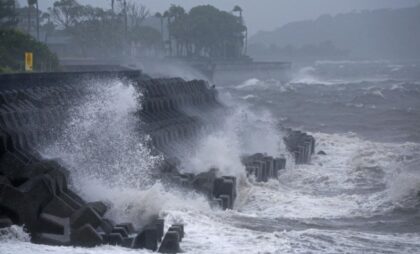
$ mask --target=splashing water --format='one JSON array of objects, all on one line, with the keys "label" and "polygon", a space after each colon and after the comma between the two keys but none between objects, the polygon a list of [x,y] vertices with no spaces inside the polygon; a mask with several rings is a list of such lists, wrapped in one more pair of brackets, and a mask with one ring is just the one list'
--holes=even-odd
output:
[{"label": "splashing water", "polygon": [[[69,124],[63,135],[64,141],[51,145],[48,150],[50,157],[59,157],[71,167],[73,180],[88,200],[105,200],[112,204],[112,208],[106,216],[124,221],[133,221],[137,227],[150,217],[160,213],[168,224],[181,222],[185,224],[186,234],[181,246],[186,253],[372,253],[418,253],[420,239],[418,217],[420,204],[417,193],[420,187],[419,166],[420,147],[418,143],[388,143],[369,141],[358,134],[350,133],[325,134],[323,130],[316,133],[317,149],[325,151],[327,155],[315,155],[310,165],[291,166],[281,173],[279,180],[266,183],[247,183],[244,189],[239,178],[240,191],[234,211],[211,210],[205,198],[197,194],[168,188],[152,180],[150,170],[160,158],[152,156],[143,143],[147,138],[135,130],[141,125],[134,115],[140,98],[134,88],[119,81],[112,81],[106,86],[89,87],[91,92],[81,104],[73,108]],[[239,157],[244,153],[265,152],[274,156],[285,152],[272,115],[241,106],[232,100],[223,102],[233,108],[228,117],[222,121],[220,129],[201,138],[197,149],[183,162],[185,169],[196,173],[207,170],[211,166],[219,167],[223,174],[239,175],[245,173]],[[0,253],[54,252],[71,253],[135,253],[125,248],[105,246],[92,249],[40,246],[27,243],[11,244],[0,242]],[[239,89],[232,89],[234,93],[242,90],[264,100],[272,98],[257,92],[260,86],[252,85]],[[269,92],[283,108],[288,98],[274,87]],[[313,105],[305,101],[308,106],[302,118],[307,118],[310,113],[319,116]],[[308,99],[306,86],[304,90],[294,89],[296,94]],[[310,85],[312,89],[327,89],[332,92],[335,87]],[[113,158],[102,164],[100,160],[104,153]],[[141,176],[141,181],[133,179],[132,175]],[[124,146],[137,148],[129,152]],[[118,151],[125,151],[131,155],[126,155]],[[297,98],[292,96],[288,99],[293,101]],[[340,95],[338,90],[332,97]],[[320,97],[324,103],[326,98]]]},{"label": "splashing water", "polygon": [[0,243],[9,242],[30,242],[30,238],[29,234],[23,229],[24,228],[19,226],[13,225],[13,226],[6,228],[1,228],[0,231]]},{"label": "splashing water", "polygon": [[120,80],[110,80],[106,82],[93,81],[87,86],[84,97],[79,104],[69,109],[69,118],[61,136],[56,142],[45,149],[44,154],[48,157],[56,157],[61,159],[65,164],[71,168],[71,178],[78,183],[86,179],[100,180],[110,186],[128,186],[138,188],[150,184],[150,169],[154,167],[159,160],[159,157],[153,156],[144,144],[148,137],[140,135],[139,129],[140,123],[135,114],[139,107],[138,101],[141,97],[133,86]]},{"label": "splashing water", "polygon": [[240,177],[245,174],[245,169],[241,162],[242,155],[248,155],[256,153],[265,153],[272,156],[277,156],[287,153],[282,140],[282,135],[276,127],[276,123],[271,115],[268,111],[254,111],[244,105],[236,105],[219,124],[216,130],[200,138],[196,150],[192,151],[188,158],[183,160],[183,167],[187,172],[199,173],[207,170],[211,168],[216,168],[220,170],[220,174]]},{"label": "splashing water", "polygon": [[146,204],[146,200],[157,195],[152,187],[155,183],[152,176],[152,170],[160,160],[160,156],[154,156],[146,146],[147,136],[141,134],[141,123],[135,114],[139,108],[141,97],[135,87],[126,81],[118,80],[97,81],[93,80],[88,83],[85,89],[84,96],[79,103],[69,109],[69,116],[66,122],[65,127],[56,142],[47,146],[43,150],[43,155],[48,158],[59,158],[70,171],[72,187],[88,200],[104,200],[109,202],[111,206],[110,215],[116,219],[126,219],[131,218],[135,224],[140,225],[149,218],[159,212],[161,207]]}]

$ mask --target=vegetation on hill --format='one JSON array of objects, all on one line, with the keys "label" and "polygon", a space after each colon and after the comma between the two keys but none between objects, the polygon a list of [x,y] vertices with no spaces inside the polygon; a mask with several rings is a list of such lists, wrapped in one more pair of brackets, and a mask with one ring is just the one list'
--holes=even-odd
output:
[{"label": "vegetation on hill", "polygon": [[[110,61],[147,56],[167,56],[197,58],[237,59],[243,57],[246,53],[246,45],[247,29],[243,21],[242,10],[239,6],[235,6],[232,11],[222,11],[210,5],[197,6],[187,12],[180,6],[173,5],[164,13],[151,16],[147,8],[135,0],[116,0],[110,1],[110,8],[102,8],[84,4],[79,0],[59,0],[51,1],[51,5],[46,12],[39,10],[37,4],[37,0],[28,1],[22,8],[17,0],[0,0],[0,29],[15,29],[30,35],[46,44],[61,58],[75,59],[80,58],[92,58]],[[27,44],[31,40],[16,32],[10,40],[25,39],[20,44]],[[22,67],[21,60],[7,64],[13,69]],[[153,20],[157,26],[146,25],[146,21]],[[7,59],[2,61],[11,61],[11,54]]]},{"label": "vegetation on hill", "polygon": [[59,63],[56,55],[52,53],[45,44],[37,41],[32,37],[16,30],[8,29],[0,29],[0,72],[15,72],[24,70],[24,62],[25,52],[32,52],[34,57],[33,62],[34,71],[53,71],[58,69]]},{"label": "vegetation on hill", "polygon": [[[328,41],[336,48],[348,52],[350,58],[379,59],[409,59],[420,58],[420,31],[419,27],[420,21],[420,5],[411,8],[393,9],[382,9],[378,10],[354,12],[332,16],[330,15],[324,15],[315,20],[293,22],[286,25],[273,31],[267,32],[259,32],[250,38],[250,44],[253,44],[251,53],[252,57],[257,55],[256,48],[260,51],[269,51],[268,55],[275,56],[275,51],[270,51],[269,47],[278,48],[294,47],[294,49],[301,48],[309,48],[306,46],[316,46]],[[280,54],[276,57],[282,58]],[[317,54],[316,51],[311,54]]]}]

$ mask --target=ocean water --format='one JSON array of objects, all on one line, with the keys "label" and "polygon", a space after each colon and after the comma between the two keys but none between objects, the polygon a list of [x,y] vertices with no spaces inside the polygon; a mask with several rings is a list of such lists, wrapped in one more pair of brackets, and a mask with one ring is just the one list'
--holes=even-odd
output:
[{"label": "ocean water", "polygon": [[[137,129],[141,124],[133,115],[141,97],[129,85],[117,80],[110,81],[106,86],[92,85],[85,101],[71,110],[67,126],[60,139],[42,149],[46,156],[58,158],[72,170],[72,185],[87,200],[104,200],[112,207],[106,216],[116,220],[130,221],[140,228],[150,216],[158,214],[166,219],[167,225],[176,222],[185,224],[186,236],[181,244],[184,253],[420,253],[420,63],[370,62],[321,62],[297,70],[292,81],[286,84],[273,80],[251,80],[228,87],[219,88],[221,101],[233,108],[222,124],[220,130],[201,138],[198,149],[182,160],[183,170],[193,172],[202,171],[211,166],[219,167],[223,173],[235,175],[239,178],[238,199],[233,210],[226,211],[211,209],[203,196],[162,185],[150,171],[160,158],[154,155],[143,145],[147,137]],[[29,243],[29,236],[19,226],[0,231],[0,253],[150,253],[144,250],[133,250],[112,246],[103,246],[92,248],[54,247]],[[259,151],[273,155],[284,154],[289,158],[287,166],[278,179],[263,183],[257,183],[245,177],[239,158],[241,154]],[[327,155],[315,155],[310,165],[293,166],[281,140],[282,135],[276,127],[279,123],[285,126],[301,129],[314,135],[317,142],[316,151],[324,151]],[[103,153],[116,154],[111,158],[104,158]]]}]

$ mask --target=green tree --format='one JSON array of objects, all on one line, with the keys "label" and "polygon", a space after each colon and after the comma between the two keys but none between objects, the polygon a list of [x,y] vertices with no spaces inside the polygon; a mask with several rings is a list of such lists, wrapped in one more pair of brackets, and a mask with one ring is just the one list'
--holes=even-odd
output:
[{"label": "green tree", "polygon": [[55,26],[53,22],[52,22],[50,18],[50,14],[48,13],[42,13],[41,18],[44,22],[44,23],[42,26],[42,28],[45,32],[44,42],[47,42],[50,35],[54,32],[55,28]]},{"label": "green tree", "polygon": [[23,70],[24,62],[24,52],[33,52],[34,58],[34,71],[50,71],[57,70],[59,65],[58,59],[55,54],[52,53],[45,44],[39,42],[29,35],[23,33],[16,30],[5,29],[7,30],[0,30],[0,72],[9,71],[19,71]]},{"label": "green tree", "polygon": [[242,13],[243,11],[241,7],[237,5],[235,5],[232,11],[233,12],[239,12],[239,15],[242,19]]},{"label": "green tree", "polygon": [[156,55],[158,51],[160,51],[162,47],[161,40],[161,36],[160,32],[155,29],[151,27],[145,26],[136,26],[131,29],[130,34],[130,40],[131,42],[136,44],[140,44],[141,47],[148,51],[150,55]]},{"label": "green tree", "polygon": [[53,6],[48,9],[51,16],[53,22],[60,28],[67,29],[75,25],[80,19],[82,15],[82,6],[75,0],[60,0],[55,2],[54,2]]},{"label": "green tree", "polygon": [[132,28],[133,27],[140,26],[143,22],[150,14],[148,9],[143,5],[142,5],[135,1],[131,1],[127,2],[127,14],[129,23],[128,26]]},{"label": "green tree", "polygon": [[221,11],[210,5],[204,5],[192,8],[189,13],[183,12],[174,6],[167,11],[169,17],[173,17],[172,21],[168,23],[168,28],[172,36],[176,41],[178,56],[196,56],[216,58],[235,58],[241,56],[244,45],[244,32],[246,28],[243,24],[242,20],[228,12]]},{"label": "green tree", "polygon": [[3,29],[12,28],[16,26],[18,22],[18,18],[16,10],[16,4],[15,0],[0,0],[0,29]]},{"label": "green tree", "polygon": [[160,22],[160,29],[161,37],[162,45],[164,41],[164,37],[163,33],[164,35],[163,27],[164,19],[163,15],[159,12],[158,11],[155,15],[156,18],[159,18]]},{"label": "green tree", "polygon": [[[186,44],[186,35],[188,28],[189,23],[188,22],[188,18],[187,14],[184,9],[180,6],[175,5],[171,5],[167,13],[168,16],[171,21],[169,24],[168,29],[171,35],[170,39],[171,51],[173,44],[175,44],[176,54],[178,56],[182,55],[183,50]],[[171,40],[174,39],[174,41]]]}]

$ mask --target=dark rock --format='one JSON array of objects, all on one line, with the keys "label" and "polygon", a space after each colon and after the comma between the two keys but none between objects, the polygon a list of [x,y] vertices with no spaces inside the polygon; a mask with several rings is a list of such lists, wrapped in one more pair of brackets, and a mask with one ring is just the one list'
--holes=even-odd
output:
[{"label": "dark rock", "polygon": [[156,228],[154,227],[146,227],[142,232],[138,234],[134,240],[133,244],[133,248],[137,249],[141,248],[145,248],[156,252],[158,245],[157,246],[158,240],[158,233]]},{"label": "dark rock", "polygon": [[317,153],[319,155],[327,155],[326,152],[325,152],[322,150]]},{"label": "dark rock", "polygon": [[168,231],[165,235],[163,240],[159,248],[159,252],[162,253],[177,253],[181,252],[178,232],[174,231]]},{"label": "dark rock", "polygon": [[95,230],[90,224],[85,224],[76,230],[72,230],[71,237],[71,243],[74,245],[84,247],[94,247],[99,245],[102,244],[103,240],[102,236],[98,233]]}]

